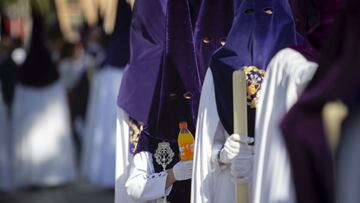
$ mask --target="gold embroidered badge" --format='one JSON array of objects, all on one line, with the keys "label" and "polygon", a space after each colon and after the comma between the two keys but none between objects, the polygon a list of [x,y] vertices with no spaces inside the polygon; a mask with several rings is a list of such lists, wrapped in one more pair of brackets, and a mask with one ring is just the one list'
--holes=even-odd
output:
[{"label": "gold embroidered badge", "polygon": [[133,119],[130,119],[129,124],[130,129],[129,136],[129,149],[131,154],[134,154],[136,150],[139,138],[140,133],[143,131],[144,127],[144,125],[140,124],[140,123]]},{"label": "gold embroidered badge", "polygon": [[261,89],[261,84],[264,78],[266,72],[254,66],[247,66],[243,68],[246,75],[247,85],[247,102],[249,107],[252,108],[256,108],[258,101]]}]

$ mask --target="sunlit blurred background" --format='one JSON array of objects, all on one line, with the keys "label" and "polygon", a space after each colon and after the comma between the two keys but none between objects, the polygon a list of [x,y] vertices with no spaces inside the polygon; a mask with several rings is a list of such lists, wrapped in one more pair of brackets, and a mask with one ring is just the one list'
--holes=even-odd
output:
[{"label": "sunlit blurred background", "polygon": [[[120,2],[125,0],[0,0],[0,150],[0,203],[23,202],[31,203],[54,202],[113,202],[115,171],[115,136],[116,96],[120,82],[116,69],[104,74],[108,55],[107,46],[114,37],[113,31],[117,24],[123,22],[117,18]],[[34,11],[39,12],[42,19],[35,21]],[[106,99],[108,103],[104,111],[99,108]],[[134,1],[126,0],[129,9]],[[44,29],[32,29],[38,26]],[[105,127],[102,123],[109,123]],[[43,54],[45,49],[48,54]]]},{"label": "sunlit blurred background", "polygon": [[[47,14],[48,20],[50,24],[54,24],[58,22],[65,39],[73,42],[79,39],[80,35],[80,29],[84,22],[90,26],[93,26],[98,22],[99,18],[104,18],[104,29],[108,34],[112,31],[115,19],[117,0],[37,0],[42,8]],[[6,31],[9,32],[11,37],[19,37],[26,39],[29,34],[30,18],[29,0],[2,0],[0,4],[2,13],[1,20],[6,26],[5,27]]]}]

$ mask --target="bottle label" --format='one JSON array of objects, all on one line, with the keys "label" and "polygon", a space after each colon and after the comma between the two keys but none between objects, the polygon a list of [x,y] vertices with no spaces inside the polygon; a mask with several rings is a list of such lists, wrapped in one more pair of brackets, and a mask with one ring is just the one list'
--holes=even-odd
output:
[{"label": "bottle label", "polygon": [[181,145],[179,148],[181,159],[192,159],[194,150],[194,144],[184,144],[186,145]]}]

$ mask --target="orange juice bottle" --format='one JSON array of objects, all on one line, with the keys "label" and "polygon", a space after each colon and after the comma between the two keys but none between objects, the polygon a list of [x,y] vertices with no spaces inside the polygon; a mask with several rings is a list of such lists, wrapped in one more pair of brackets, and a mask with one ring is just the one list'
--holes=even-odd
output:
[{"label": "orange juice bottle", "polygon": [[180,155],[180,159],[183,161],[189,160],[193,160],[194,144],[194,139],[192,134],[188,129],[187,122],[180,122],[179,125],[180,131],[178,137],[178,142]]}]

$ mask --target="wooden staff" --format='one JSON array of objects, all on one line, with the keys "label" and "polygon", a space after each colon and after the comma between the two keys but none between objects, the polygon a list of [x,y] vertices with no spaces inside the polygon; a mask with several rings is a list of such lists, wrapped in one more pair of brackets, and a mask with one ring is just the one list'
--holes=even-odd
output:
[{"label": "wooden staff", "polygon": [[[234,112],[233,116],[234,128],[234,133],[247,136],[248,135],[247,120],[247,104],[246,77],[245,73],[242,69],[234,72],[233,75],[233,108]],[[235,187],[236,203],[249,203],[249,186],[247,182],[242,184],[236,184]]]}]

